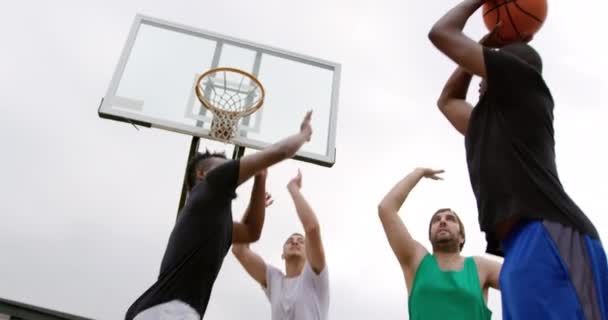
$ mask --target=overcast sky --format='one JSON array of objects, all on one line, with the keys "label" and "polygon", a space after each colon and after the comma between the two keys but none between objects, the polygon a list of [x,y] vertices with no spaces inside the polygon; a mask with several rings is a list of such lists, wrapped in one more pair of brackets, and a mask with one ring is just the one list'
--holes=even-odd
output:
[{"label": "overcast sky", "polygon": [[[330,319],[407,319],[407,297],[403,277],[386,241],[376,213],[376,205],[395,182],[419,165],[445,169],[445,182],[422,181],[401,212],[412,234],[427,247],[426,230],[431,213],[440,207],[453,207],[467,225],[467,243],[463,254],[483,254],[485,238],[478,228],[474,199],[467,176],[463,140],[441,116],[434,104],[454,65],[431,46],[426,34],[436,19],[458,1],[322,0],[292,2],[283,0],[183,1],[134,0],[60,1],[10,1],[0,12],[0,144],[3,148],[0,163],[0,255],[0,297],[98,319],[120,319],[130,304],[154,282],[175,217],[190,137],[156,129],[135,129],[130,125],[98,118],[97,107],[106,91],[136,12],[342,63],[343,68],[337,142],[337,164],[331,169],[290,161],[270,169],[268,187],[276,201],[268,211],[262,239],[252,247],[270,263],[282,268],[281,243],[291,232],[302,230],[284,185],[299,167],[304,171],[304,193],[314,207],[321,223],[330,274],[331,296]],[[551,0],[547,22],[533,43],[544,58],[546,80],[556,100],[555,119],[557,162],[564,187],[595,224],[606,241],[606,184],[608,180],[605,125],[608,114],[607,45],[602,23],[604,2]],[[205,319],[269,319],[270,311],[264,294],[229,253],[214,288]],[[473,16],[465,32],[477,38],[485,32],[479,13]],[[235,219],[241,217],[251,185],[245,184],[234,206]],[[500,295],[492,290],[489,306],[500,320]],[[473,82],[470,98],[475,103],[477,82]]]}]

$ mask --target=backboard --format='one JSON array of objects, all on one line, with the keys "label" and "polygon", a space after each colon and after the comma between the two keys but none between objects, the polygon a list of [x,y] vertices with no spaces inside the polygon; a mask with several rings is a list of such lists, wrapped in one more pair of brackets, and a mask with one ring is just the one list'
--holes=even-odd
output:
[{"label": "backboard", "polygon": [[262,108],[251,115],[240,120],[236,135],[229,143],[240,146],[259,150],[298,131],[300,123],[307,110],[313,109],[313,138],[296,155],[295,159],[331,167],[335,162],[335,148],[340,72],[339,64],[254,43],[138,14],[133,24],[108,90],[103,99],[98,112],[100,117],[144,126],[157,128],[213,140],[209,133],[213,115],[202,106],[195,93],[197,77],[211,68],[222,67],[236,68],[252,74],[263,84],[266,94]]}]

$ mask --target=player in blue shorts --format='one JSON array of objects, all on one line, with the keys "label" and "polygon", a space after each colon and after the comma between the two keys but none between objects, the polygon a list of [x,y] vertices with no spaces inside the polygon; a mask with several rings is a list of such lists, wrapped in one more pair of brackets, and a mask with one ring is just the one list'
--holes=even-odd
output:
[{"label": "player in blue shorts", "polygon": [[[526,43],[532,38],[523,34],[520,42],[499,44],[491,34],[481,44],[464,35],[462,31],[469,17],[483,4],[484,0],[464,0],[436,22],[429,34],[430,42],[459,66],[448,80],[438,101],[439,108],[453,126],[465,136],[466,155],[471,184],[477,201],[480,227],[486,233],[488,253],[505,256],[500,278],[500,284],[503,303],[503,319],[608,319],[608,265],[597,231],[591,222],[565,191],[559,179],[555,159],[553,117],[554,102],[542,75],[542,60],[536,51]],[[483,78],[480,88],[480,99],[475,107],[466,102],[466,94],[473,74]]]}]

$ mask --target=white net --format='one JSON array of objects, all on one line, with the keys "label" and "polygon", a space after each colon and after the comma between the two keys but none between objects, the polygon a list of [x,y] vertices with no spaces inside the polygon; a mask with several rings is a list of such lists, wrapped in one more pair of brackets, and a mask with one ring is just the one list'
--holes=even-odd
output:
[{"label": "white net", "polygon": [[256,111],[261,107],[264,96],[264,90],[260,83],[250,75],[239,70],[226,68],[219,68],[206,73],[198,80],[197,94],[199,99],[205,107],[209,109],[214,115],[211,127],[211,136],[218,139],[225,140],[229,140],[234,137],[240,118],[249,115]]}]

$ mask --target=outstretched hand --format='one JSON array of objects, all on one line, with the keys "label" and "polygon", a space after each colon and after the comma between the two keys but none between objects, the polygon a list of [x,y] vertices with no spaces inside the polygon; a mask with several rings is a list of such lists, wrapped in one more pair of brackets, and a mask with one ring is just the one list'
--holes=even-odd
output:
[{"label": "outstretched hand", "polygon": [[288,184],[288,189],[296,188],[297,190],[301,189],[302,185],[302,175],[300,170],[298,170],[298,173],[296,177],[292,178]]},{"label": "outstretched hand", "polygon": [[436,180],[443,180],[443,178],[438,174],[441,174],[445,172],[444,170],[437,170],[429,168],[417,168],[416,171],[421,174],[422,177],[431,179]]},{"label": "outstretched hand", "polygon": [[307,112],[300,126],[300,132],[305,136],[306,140],[306,141],[310,141],[312,133],[311,120],[312,114],[312,110]]}]

